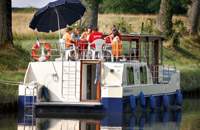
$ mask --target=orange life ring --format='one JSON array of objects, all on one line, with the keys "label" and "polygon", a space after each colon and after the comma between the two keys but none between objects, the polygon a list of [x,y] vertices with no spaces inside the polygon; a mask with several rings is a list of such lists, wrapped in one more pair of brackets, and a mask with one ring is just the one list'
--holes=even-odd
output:
[{"label": "orange life ring", "polygon": [[[43,44],[46,48],[48,51],[45,57],[46,57],[45,61],[49,59],[50,57],[51,52],[51,48],[49,44],[50,43],[43,42],[45,41],[40,41],[40,45],[42,45]],[[34,59],[39,60],[40,56],[37,55],[36,50],[39,50],[40,48],[36,42],[33,46],[32,51],[32,57],[33,55]]]}]

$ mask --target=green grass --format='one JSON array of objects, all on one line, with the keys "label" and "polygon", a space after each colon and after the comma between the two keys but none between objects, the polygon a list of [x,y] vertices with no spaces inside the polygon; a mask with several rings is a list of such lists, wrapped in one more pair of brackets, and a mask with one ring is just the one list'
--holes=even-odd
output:
[{"label": "green grass", "polygon": [[22,34],[14,32],[13,33],[13,38],[18,41],[31,40],[35,40],[39,34],[40,39],[52,39],[50,40],[55,39],[59,39],[59,35],[58,32],[43,33],[34,32],[30,33]]},{"label": "green grass", "polygon": [[[18,89],[18,85],[12,85],[4,84],[0,84],[0,102],[11,102],[15,101],[13,102],[17,101]],[[25,73],[25,70],[20,70],[22,71],[4,71],[0,72],[0,80],[7,81],[18,82],[20,82],[18,81],[23,82],[24,77]],[[11,83],[14,84],[16,83]]]},{"label": "green grass", "polygon": [[[19,81],[23,81],[24,76],[28,63],[30,59],[28,51],[27,51],[23,49],[18,46],[12,46],[8,45],[3,48],[0,49],[0,80],[12,81],[14,82]],[[0,102],[10,102],[17,101],[17,98],[18,86],[16,86],[0,84]]]},{"label": "green grass", "polygon": [[[179,47],[174,48],[170,47],[165,47],[164,50],[164,63],[165,65],[170,64],[175,64],[177,69],[181,71],[181,87],[182,91],[194,91],[198,89],[200,89],[200,52],[200,47],[199,40],[198,38],[190,37],[185,37],[180,39],[180,43]],[[166,42],[165,44],[167,44]]]}]

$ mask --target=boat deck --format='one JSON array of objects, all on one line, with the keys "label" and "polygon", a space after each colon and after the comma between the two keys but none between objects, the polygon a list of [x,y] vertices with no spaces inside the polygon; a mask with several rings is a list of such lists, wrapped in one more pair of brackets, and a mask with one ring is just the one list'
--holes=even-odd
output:
[{"label": "boat deck", "polygon": [[103,105],[99,102],[38,102],[34,104],[37,106],[80,106],[89,107],[99,106]]}]

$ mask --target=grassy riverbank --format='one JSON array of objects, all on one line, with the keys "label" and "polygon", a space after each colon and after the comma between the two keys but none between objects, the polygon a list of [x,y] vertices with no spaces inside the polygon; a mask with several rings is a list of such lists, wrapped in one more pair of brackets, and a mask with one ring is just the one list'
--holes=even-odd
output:
[{"label": "grassy riverbank", "polygon": [[[7,46],[5,47],[0,49],[0,83],[0,100],[1,104],[3,102],[7,103],[8,102],[13,102],[17,101],[18,86],[14,86],[15,82],[23,81],[24,76],[26,68],[30,58],[29,57],[29,53],[20,47],[16,46]],[[7,82],[4,81],[13,81],[8,83]],[[1,83],[4,82],[3,84]],[[13,85],[8,85],[11,84]]]},{"label": "grassy riverbank", "polygon": [[165,43],[164,52],[164,63],[165,65],[170,64],[176,64],[176,68],[180,70],[181,72],[181,87],[182,91],[187,91],[187,92],[191,91],[200,90],[200,52],[200,39],[197,37],[185,37],[180,39],[180,43],[179,47],[174,48],[170,47],[170,48],[166,45],[170,43]]}]

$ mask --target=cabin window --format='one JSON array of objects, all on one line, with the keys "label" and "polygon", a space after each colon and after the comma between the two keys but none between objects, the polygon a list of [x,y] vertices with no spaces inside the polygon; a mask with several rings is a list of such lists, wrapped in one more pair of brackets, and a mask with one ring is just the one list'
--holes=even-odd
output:
[{"label": "cabin window", "polygon": [[141,46],[141,62],[146,62],[146,55],[145,57],[146,54],[146,50],[145,52],[146,48],[146,41],[142,41]]},{"label": "cabin window", "polygon": [[127,85],[134,85],[134,68],[132,67],[127,67]]},{"label": "cabin window", "polygon": [[149,64],[152,64],[152,58],[153,54],[152,56],[153,50],[153,42],[151,40],[149,43]]},{"label": "cabin window", "polygon": [[140,70],[140,84],[147,84],[147,71],[146,66],[144,66],[142,67],[141,65]]},{"label": "cabin window", "polygon": [[124,55],[128,55],[129,54],[130,42],[131,41],[122,41],[122,52]]},{"label": "cabin window", "polygon": [[162,50],[163,52],[162,46],[162,42],[163,41],[159,40],[159,64],[162,64]]},{"label": "cabin window", "polygon": [[132,60],[138,60],[139,50],[138,49],[139,47],[138,40],[128,41],[124,41],[126,40],[122,41],[122,51],[123,55],[127,58],[125,59]]}]

